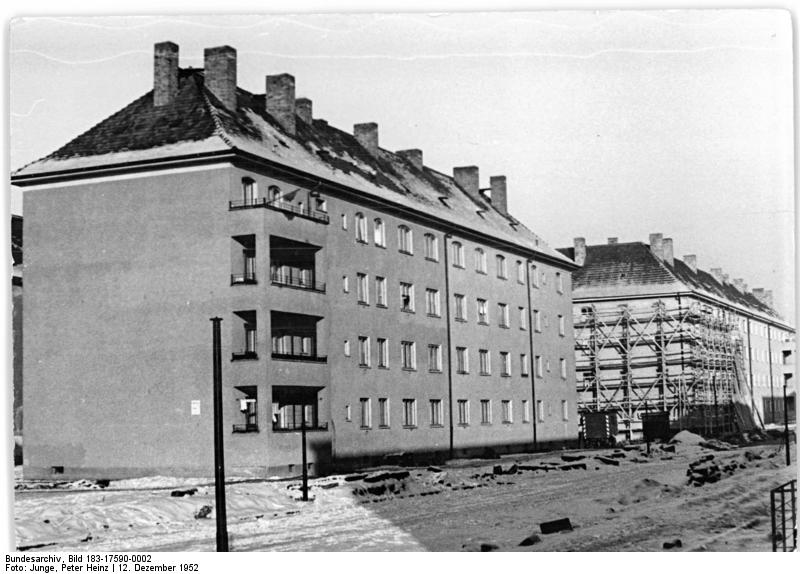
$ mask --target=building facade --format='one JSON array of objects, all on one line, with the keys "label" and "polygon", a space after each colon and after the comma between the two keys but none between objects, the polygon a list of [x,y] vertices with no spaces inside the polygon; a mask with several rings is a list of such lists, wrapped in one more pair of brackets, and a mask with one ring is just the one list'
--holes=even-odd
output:
[{"label": "building facade", "polygon": [[390,152],[379,147],[377,124],[356,124],[352,136],[312,117],[311,100],[295,97],[294,78],[287,74],[266,76],[266,94],[251,94],[236,86],[236,51],[228,46],[206,50],[204,70],[179,69],[176,44],[156,44],[153,90],[47,157],[14,172],[11,183],[24,188],[26,251],[25,351],[25,475],[118,477],[163,473],[206,476],[212,472],[211,318],[222,317],[225,453],[227,473],[246,477],[299,474],[301,430],[305,426],[312,473],[404,456],[419,459],[544,448],[570,443],[578,437],[571,307],[573,263],[508,214],[505,177],[491,177],[489,189],[480,189],[478,167],[455,168],[452,178],[423,165],[421,150]]},{"label": "building facade", "polygon": [[697,256],[688,254],[682,261],[674,257],[672,239],[652,233],[649,243],[619,243],[613,238],[605,245],[587,246],[584,238],[577,238],[572,248],[560,250],[582,266],[575,274],[573,287],[578,397],[580,413],[608,412],[616,414],[620,438],[641,438],[643,414],[668,413],[673,429],[688,428],[707,434],[756,428],[783,422],[783,385],[788,380],[789,403],[794,401],[791,376],[783,377],[794,356],[794,329],[772,309],[771,293],[758,288],[750,291],[740,278],[732,281],[717,268],[708,273],[697,267]]}]

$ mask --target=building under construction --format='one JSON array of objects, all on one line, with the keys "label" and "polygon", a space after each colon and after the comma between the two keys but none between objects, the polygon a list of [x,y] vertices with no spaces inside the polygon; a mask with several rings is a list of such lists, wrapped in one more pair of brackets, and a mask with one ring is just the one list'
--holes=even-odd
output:
[{"label": "building under construction", "polygon": [[795,395],[790,371],[785,365],[793,363],[794,330],[772,309],[771,292],[760,289],[749,290],[739,278],[730,282],[720,269],[699,270],[696,255],[686,255],[683,261],[674,259],[672,240],[653,233],[649,245],[640,242],[618,243],[614,238],[604,245],[587,246],[584,239],[576,238],[574,248],[561,250],[583,267],[573,274],[576,371],[579,406],[587,438],[598,438],[598,434],[630,440],[641,437],[644,420],[665,430],[668,419],[670,431],[685,428],[708,434],[750,429],[783,421],[783,392],[787,384],[789,412],[793,416]]}]

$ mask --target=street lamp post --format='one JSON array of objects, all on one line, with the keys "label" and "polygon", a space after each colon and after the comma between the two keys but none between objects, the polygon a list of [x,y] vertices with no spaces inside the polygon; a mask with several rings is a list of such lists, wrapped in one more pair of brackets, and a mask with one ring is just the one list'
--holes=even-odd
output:
[{"label": "street lamp post", "polygon": [[223,438],[221,350],[220,326],[222,319],[217,317],[211,319],[212,323],[213,355],[213,398],[214,432],[215,487],[216,519],[216,546],[217,552],[228,552],[228,539],[226,513]]}]

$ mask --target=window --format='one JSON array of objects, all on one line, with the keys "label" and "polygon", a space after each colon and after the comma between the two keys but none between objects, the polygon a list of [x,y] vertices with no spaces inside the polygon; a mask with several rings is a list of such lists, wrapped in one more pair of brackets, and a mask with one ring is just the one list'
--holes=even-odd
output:
[{"label": "window", "polygon": [[568,421],[569,419],[569,414],[568,401],[566,400],[562,400],[561,402],[562,418],[563,421]]},{"label": "window", "polygon": [[550,373],[551,371],[551,366],[550,359],[546,359],[545,362],[545,364],[546,372]]},{"label": "window", "polygon": [[506,261],[505,257],[501,255],[497,255],[496,257],[497,277],[503,279],[507,279],[507,268]]},{"label": "window", "polygon": [[475,248],[475,270],[479,273],[486,274],[487,262],[487,258],[486,254],[482,248]]},{"label": "window", "polygon": [[465,426],[469,425],[470,418],[469,405],[469,401],[461,399],[457,401],[458,411],[458,425]]},{"label": "window", "polygon": [[481,412],[481,424],[491,424],[491,401],[487,399],[480,400]]},{"label": "window", "polygon": [[525,283],[525,268],[523,262],[518,260],[516,263],[517,269],[517,279],[518,283],[523,284]]},{"label": "window", "polygon": [[442,402],[440,399],[430,399],[430,416],[431,426],[435,426],[437,427],[442,426],[443,415]]},{"label": "window", "polygon": [[488,325],[488,320],[487,301],[483,299],[477,299],[477,309],[478,323]]},{"label": "window", "polygon": [[501,403],[502,419],[502,423],[509,424],[513,422],[513,408],[512,401],[508,400],[502,400]]},{"label": "window", "polygon": [[416,399],[403,399],[403,427],[417,427],[417,408]]},{"label": "window", "polygon": [[346,214],[342,214],[341,217],[341,225],[343,230],[347,230],[348,228],[347,216]]},{"label": "window", "polygon": [[257,386],[244,386],[242,387],[236,387],[239,410],[241,414],[240,424],[233,424],[233,432],[258,432],[257,399]]},{"label": "window", "polygon": [[243,201],[244,205],[255,205],[257,198],[257,186],[255,181],[248,177],[242,178],[242,187]]},{"label": "window", "polygon": [[559,361],[560,375],[562,379],[566,379],[567,377],[567,364],[566,359],[562,358]]},{"label": "window", "polygon": [[499,326],[504,328],[508,328],[510,323],[508,305],[504,303],[498,303]]},{"label": "window", "polygon": [[485,349],[479,349],[479,373],[482,375],[491,375],[491,364],[489,351]]},{"label": "window", "polygon": [[522,422],[525,423],[529,423],[530,421],[530,404],[528,400],[522,400],[522,405],[523,417]]},{"label": "window", "polygon": [[371,428],[371,400],[368,398],[360,398],[360,428],[365,429]]},{"label": "window", "polygon": [[442,368],[442,352],[441,345],[437,344],[429,344],[428,349],[428,357],[429,371],[434,372],[441,372]]},{"label": "window", "polygon": [[346,404],[345,407],[345,420],[349,422],[352,421],[352,417],[351,408],[350,404]]},{"label": "window", "polygon": [[369,294],[368,275],[361,273],[357,273],[357,292],[358,302],[361,304],[369,304]]},{"label": "window", "polygon": [[398,229],[398,233],[399,251],[403,253],[413,254],[413,238],[411,229],[404,225],[401,225]]},{"label": "window", "polygon": [[327,213],[327,203],[326,199],[317,197],[315,200],[315,206],[316,210],[320,212]]},{"label": "window", "polygon": [[510,352],[500,352],[501,366],[501,376],[507,377],[511,375],[511,369]]},{"label": "window", "polygon": [[527,330],[527,309],[524,307],[518,307],[519,315],[519,322],[521,330]]},{"label": "window", "polygon": [[282,199],[282,193],[279,187],[273,185],[268,188],[269,198],[270,203],[280,202]]},{"label": "window", "polygon": [[348,357],[349,357],[351,353],[350,350],[350,344],[349,340],[344,340],[343,349],[344,355]]},{"label": "window", "polygon": [[440,300],[439,291],[434,289],[426,289],[426,313],[430,316],[440,317]]},{"label": "window", "polygon": [[452,246],[453,266],[461,268],[465,268],[464,259],[464,252],[462,244],[459,242],[452,242]]},{"label": "window", "polygon": [[461,294],[454,294],[454,306],[455,320],[460,321],[466,321],[466,303],[465,296]]},{"label": "window", "polygon": [[555,277],[556,275],[556,288],[558,293],[563,293],[564,289],[563,278],[562,274],[560,272],[556,272]]},{"label": "window", "polygon": [[359,212],[355,214],[355,221],[356,241],[363,243],[367,243],[367,221],[363,214]]},{"label": "window", "polygon": [[541,332],[542,329],[541,324],[541,314],[539,310],[534,310],[533,313],[534,330],[537,332]]},{"label": "window", "polygon": [[536,356],[535,359],[535,372],[536,376],[541,377],[543,376],[543,361],[541,356]]},{"label": "window", "polygon": [[469,372],[469,366],[468,349],[464,347],[456,347],[456,366],[457,372],[461,374],[465,374]]},{"label": "window", "polygon": [[406,370],[416,370],[416,351],[414,342],[402,341],[401,344],[401,354],[402,368]]},{"label": "window", "polygon": [[386,279],[383,277],[376,277],[376,305],[380,307],[386,307],[387,303],[387,294]]},{"label": "window", "polygon": [[526,377],[529,375],[528,355],[525,352],[520,355],[520,368],[521,376]]},{"label": "window", "polygon": [[425,234],[425,258],[434,261],[438,261],[438,241],[437,237],[431,234]]},{"label": "window", "polygon": [[389,428],[390,424],[390,419],[389,398],[378,398],[379,410],[379,426],[382,428]]},{"label": "window", "polygon": [[346,275],[342,277],[342,284],[343,292],[345,293],[349,293],[349,279]]},{"label": "window", "polygon": [[536,265],[532,265],[531,268],[531,281],[533,286],[537,288],[539,287],[540,283],[538,269]]},{"label": "window", "polygon": [[539,400],[537,400],[537,418],[539,422],[544,422],[545,418],[544,417],[544,405],[543,401]]},{"label": "window", "polygon": [[381,368],[388,368],[389,361],[388,352],[388,344],[386,338],[378,338],[377,341],[378,367]]},{"label": "window", "polygon": [[385,226],[383,220],[377,217],[374,221],[374,243],[376,246],[385,247]]},{"label": "window", "polygon": [[407,312],[414,312],[414,288],[413,284],[401,282],[401,310]]},{"label": "window", "polygon": [[565,317],[562,315],[558,315],[558,327],[559,335],[561,336],[565,336]]},{"label": "window", "polygon": [[363,336],[359,336],[358,341],[358,355],[359,365],[363,367],[370,367],[370,341],[369,337]]},{"label": "window", "polygon": [[233,313],[238,320],[241,330],[234,330],[233,335],[233,341],[234,351],[232,354],[232,360],[251,359],[257,359],[257,320],[256,311],[241,311]]}]

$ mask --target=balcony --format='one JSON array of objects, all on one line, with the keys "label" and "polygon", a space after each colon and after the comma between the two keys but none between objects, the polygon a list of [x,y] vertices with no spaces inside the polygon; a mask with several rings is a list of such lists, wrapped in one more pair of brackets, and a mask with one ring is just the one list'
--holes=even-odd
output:
[{"label": "balcony", "polygon": [[327,357],[325,356],[297,353],[283,353],[273,352],[271,356],[276,360],[302,362],[327,363]]},{"label": "balcony", "polygon": [[256,276],[254,272],[250,273],[232,274],[231,276],[231,285],[257,284]]},{"label": "balcony", "polygon": [[243,424],[236,424],[232,425],[233,433],[258,433],[259,429],[258,424],[254,423],[247,423]]},{"label": "balcony", "polygon": [[325,293],[326,289],[326,284],[322,282],[316,282],[300,274],[272,271],[271,276],[271,281],[273,285],[284,287],[288,287],[313,291],[321,293]]},{"label": "balcony", "polygon": [[[295,426],[280,426],[280,424],[276,422],[277,423],[273,423],[273,432],[282,432],[284,433],[297,432],[302,430],[302,427],[299,423]],[[312,425],[307,425],[304,429],[308,432],[328,431],[328,422]]]},{"label": "balcony", "polygon": [[275,200],[269,201],[265,198],[249,199],[233,200],[229,202],[229,210],[233,211],[235,210],[259,208],[266,208],[287,213],[290,213],[299,217],[326,224],[330,223],[328,213],[307,207],[301,206],[281,200]]}]

